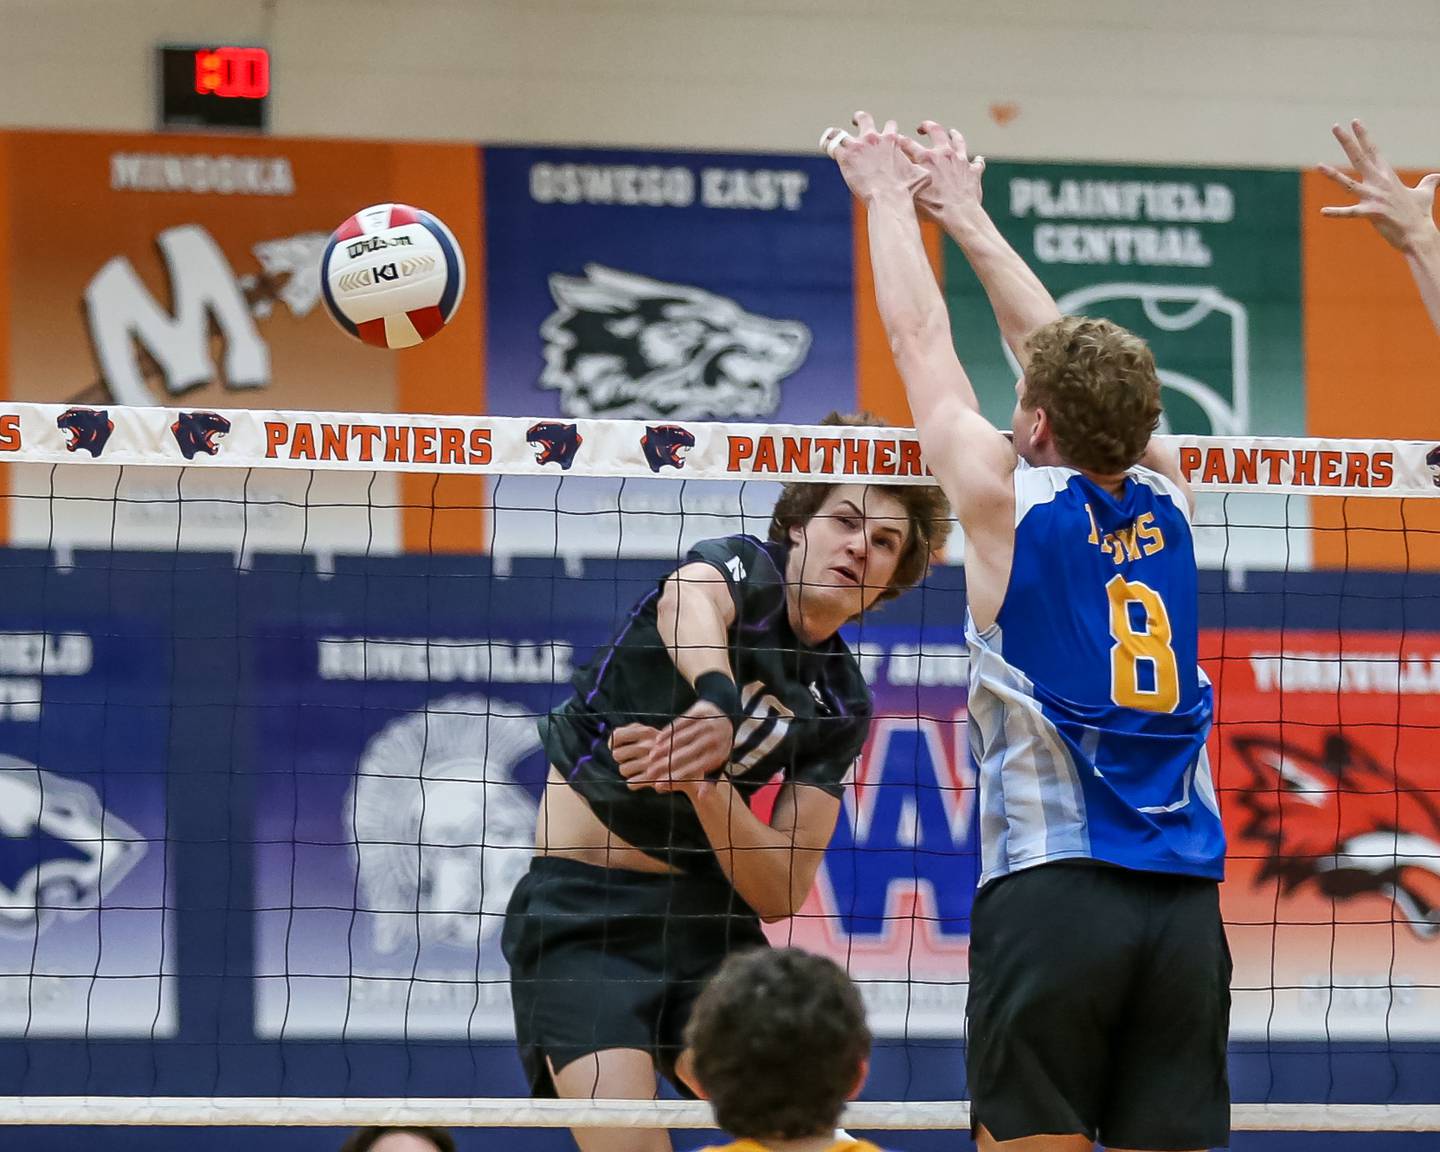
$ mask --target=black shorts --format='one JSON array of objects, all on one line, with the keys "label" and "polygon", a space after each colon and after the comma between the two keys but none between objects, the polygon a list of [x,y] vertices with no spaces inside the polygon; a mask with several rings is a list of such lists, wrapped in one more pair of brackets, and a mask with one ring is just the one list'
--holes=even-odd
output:
[{"label": "black shorts", "polygon": [[729,952],[767,944],[758,919],[724,879],[604,869],[557,857],[537,857],[510,897],[501,943],[510,971],[517,1041],[533,1095],[556,1095],[546,1057],[557,1071],[576,1059],[607,1049],[626,1048],[648,1051],[666,1076],[675,1082],[674,1064],[683,1048],[683,1031],[696,997]]},{"label": "black shorts", "polygon": [[1229,1017],[1231,962],[1214,881],[1175,875],[1134,871],[1082,861],[1065,861],[1035,867],[988,883],[977,895],[972,917],[967,1065],[972,1103],[972,1133],[983,1124],[998,1141],[1037,1135],[1082,1134],[1106,1146],[1159,1152],[1228,1146],[1230,1105],[1226,1052]]}]

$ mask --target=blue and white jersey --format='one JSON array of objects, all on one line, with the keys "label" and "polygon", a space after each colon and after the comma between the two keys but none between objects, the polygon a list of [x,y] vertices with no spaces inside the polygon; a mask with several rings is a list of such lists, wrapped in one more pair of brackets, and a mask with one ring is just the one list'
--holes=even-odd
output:
[{"label": "blue and white jersey", "polygon": [[1009,582],[996,622],[982,634],[966,616],[970,658],[968,739],[980,794],[981,883],[1028,867],[1064,859],[1091,859],[1133,869],[1222,878],[1225,843],[1206,747],[1213,716],[1213,690],[1198,662],[1197,573],[1186,498],[1171,480],[1139,466],[1130,469],[1118,499],[1071,468],[1031,468],[1022,461],[1015,474],[1015,551]]}]

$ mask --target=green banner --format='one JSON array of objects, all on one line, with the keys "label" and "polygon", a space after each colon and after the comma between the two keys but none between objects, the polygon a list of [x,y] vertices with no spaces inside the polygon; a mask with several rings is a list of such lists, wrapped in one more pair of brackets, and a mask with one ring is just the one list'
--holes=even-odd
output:
[{"label": "green banner", "polygon": [[[1066,313],[1108,317],[1147,338],[1155,353],[1162,380],[1168,432],[1201,434],[1303,434],[1305,417],[1301,320],[1299,178],[1295,172],[995,162],[985,171],[986,206],[1003,233],[1040,277]],[[1015,365],[1008,360],[983,291],[957,246],[945,242],[944,283],[957,347],[988,417],[1008,428],[1014,401]]]}]

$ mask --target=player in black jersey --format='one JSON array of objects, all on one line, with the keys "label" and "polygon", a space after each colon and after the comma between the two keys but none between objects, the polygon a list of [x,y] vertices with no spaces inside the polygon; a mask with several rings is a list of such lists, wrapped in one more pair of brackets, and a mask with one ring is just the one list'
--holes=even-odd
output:
[{"label": "player in black jersey", "polygon": [[[918,582],[950,530],[948,504],[934,486],[787,485],[775,506],[766,542],[746,535],[703,541],[636,606],[615,639],[573,680],[575,693],[541,723],[551,767],[537,827],[537,857],[510,900],[503,937],[521,1053],[534,1093],[566,1097],[651,1098],[659,1070],[686,1091],[681,1038],[691,1007],[707,979],[732,950],[766,944],[759,922],[787,918],[807,898],[839,813],[843,779],[864,746],[872,701],[856,660],[838,634],[841,625]],[[574,1133],[584,1152],[662,1152],[671,1146],[665,1132],[591,1130]],[[777,775],[782,783],[768,824],[753,813],[748,800]],[[831,415],[826,424],[873,425],[876,419]]]}]

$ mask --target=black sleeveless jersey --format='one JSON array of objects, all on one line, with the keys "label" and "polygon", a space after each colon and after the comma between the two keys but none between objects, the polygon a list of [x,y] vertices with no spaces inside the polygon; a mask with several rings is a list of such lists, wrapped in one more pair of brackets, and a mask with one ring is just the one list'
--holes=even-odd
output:
[{"label": "black sleeveless jersey", "polygon": [[[730,663],[745,708],[726,775],[746,800],[774,777],[818,787],[837,797],[867,738],[873,704],[856,659],[838,635],[812,647],[795,635],[788,617],[783,574],[787,547],[740,535],[700,542],[687,554],[686,563],[705,562],[723,573],[737,611],[728,635]],[[696,703],[694,691],[677,669],[657,629],[657,609],[663,582],[638,602],[615,639],[573,677],[574,694],[540,722],[541,734],[549,758],[615,835],[660,860],[691,872],[714,872],[719,866],[687,795],[628,789],[608,748],[612,730],[634,721],[661,728]]]}]

